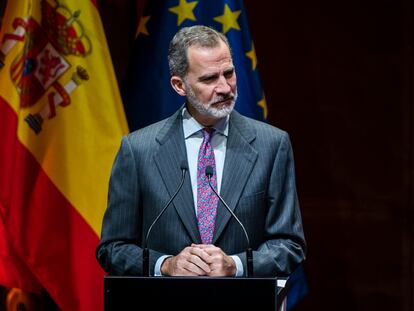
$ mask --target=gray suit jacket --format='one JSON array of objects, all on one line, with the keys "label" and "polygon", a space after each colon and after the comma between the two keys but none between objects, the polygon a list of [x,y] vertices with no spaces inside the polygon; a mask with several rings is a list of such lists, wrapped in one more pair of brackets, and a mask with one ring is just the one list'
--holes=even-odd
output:
[{"label": "gray suit jacket", "polygon": [[[306,248],[296,190],[293,153],[287,133],[268,124],[244,117],[235,111],[230,116],[226,155],[222,180],[221,196],[242,222],[248,232],[253,250],[254,276],[279,276],[288,275],[305,257]],[[172,195],[178,186],[181,176],[180,164],[187,159],[182,123],[182,114],[180,110],[171,117],[125,136],[113,165],[109,188],[108,205],[103,221],[101,240],[96,252],[97,258],[104,270],[112,275],[142,275],[142,243],[149,226]],[[150,272],[153,273],[156,260],[163,254],[175,255],[192,243],[202,243],[198,230],[190,179],[187,175],[183,188],[152,230],[148,245],[150,249]],[[246,241],[242,229],[220,202],[218,208],[213,243],[229,255],[238,255],[242,261],[245,272],[247,270],[245,257]]]}]

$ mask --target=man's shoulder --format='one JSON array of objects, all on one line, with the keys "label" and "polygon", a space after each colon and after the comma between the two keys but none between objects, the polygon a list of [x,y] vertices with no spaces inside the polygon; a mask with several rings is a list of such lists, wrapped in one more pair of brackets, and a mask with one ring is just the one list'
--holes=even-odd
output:
[{"label": "man's shoulder", "polygon": [[256,135],[264,139],[276,139],[278,140],[289,136],[285,130],[273,125],[266,122],[251,118],[243,115],[236,111],[234,111],[232,116],[233,124],[243,131],[252,131]]},{"label": "man's shoulder", "polygon": [[139,129],[137,129],[133,131],[127,135],[129,138],[143,137],[147,136],[156,135],[164,126],[169,118],[165,118],[165,119],[159,121],[155,123],[151,124]]},{"label": "man's shoulder", "polygon": [[180,110],[170,116],[157,122],[151,124],[139,129],[133,131],[127,135],[128,139],[133,140],[153,140],[158,136],[162,137],[164,132],[168,132],[170,128],[177,124],[177,120]]}]

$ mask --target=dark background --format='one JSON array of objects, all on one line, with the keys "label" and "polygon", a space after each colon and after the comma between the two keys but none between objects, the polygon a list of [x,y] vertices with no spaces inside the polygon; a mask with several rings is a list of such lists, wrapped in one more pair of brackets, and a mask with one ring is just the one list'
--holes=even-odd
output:
[{"label": "dark background", "polygon": [[[311,292],[294,310],[390,310],[405,311],[414,310],[413,289],[414,266],[413,255],[413,176],[414,117],[413,106],[413,4],[408,0],[359,0],[337,1],[310,0],[288,1],[258,1],[246,0],[245,4],[258,59],[258,64],[269,109],[269,122],[289,132],[294,149],[298,190],[309,253],[304,265]],[[136,24],[144,3],[124,0],[98,1],[118,80],[122,84],[130,55]]]}]

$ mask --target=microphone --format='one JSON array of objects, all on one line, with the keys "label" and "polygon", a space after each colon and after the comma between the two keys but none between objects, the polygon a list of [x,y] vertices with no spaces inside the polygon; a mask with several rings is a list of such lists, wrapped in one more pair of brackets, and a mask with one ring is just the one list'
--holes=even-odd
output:
[{"label": "microphone", "polygon": [[181,172],[181,180],[179,185],[177,189],[163,208],[151,224],[148,230],[145,238],[143,244],[143,276],[150,276],[149,267],[150,267],[149,256],[149,251],[148,247],[147,247],[150,235],[151,232],[153,227],[166,210],[176,196],[178,194],[184,183],[186,172],[188,171],[188,167],[187,163],[184,159],[180,164]]},{"label": "microphone", "polygon": [[244,233],[247,243],[246,255],[247,263],[247,270],[246,274],[248,278],[253,276],[253,252],[250,244],[250,240],[247,232],[243,224],[242,223],[226,203],[223,199],[217,192],[214,188],[211,183],[211,178],[213,175],[213,169],[211,166],[207,166],[205,171],[206,177],[207,175],[209,185],[212,190],[221,202],[229,212],[232,216],[238,223],[242,229]]}]

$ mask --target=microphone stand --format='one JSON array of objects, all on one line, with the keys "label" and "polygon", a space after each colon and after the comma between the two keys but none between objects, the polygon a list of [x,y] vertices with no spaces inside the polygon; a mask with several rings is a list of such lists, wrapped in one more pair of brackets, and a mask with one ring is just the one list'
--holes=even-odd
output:
[{"label": "microphone stand", "polygon": [[186,173],[188,169],[187,163],[183,161],[181,165],[181,172],[182,170],[181,180],[179,185],[177,189],[173,195],[157,216],[150,226],[148,230],[145,238],[143,244],[143,249],[142,253],[143,261],[143,276],[150,276],[150,272],[149,266],[150,268],[149,255],[149,250],[147,246],[148,244],[149,237],[153,227],[166,210],[176,196],[179,192],[183,185],[185,178]]},{"label": "microphone stand", "polygon": [[210,187],[215,194],[219,199],[220,201],[230,213],[233,217],[239,224],[243,231],[247,242],[248,248],[247,246],[246,252],[247,268],[246,275],[248,278],[253,276],[253,253],[252,249],[250,245],[250,240],[246,230],[243,224],[242,223],[226,203],[213,187],[211,183],[211,178],[213,174],[213,170],[211,166],[206,167],[206,175],[208,179],[208,183]]}]

